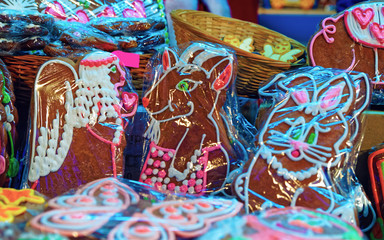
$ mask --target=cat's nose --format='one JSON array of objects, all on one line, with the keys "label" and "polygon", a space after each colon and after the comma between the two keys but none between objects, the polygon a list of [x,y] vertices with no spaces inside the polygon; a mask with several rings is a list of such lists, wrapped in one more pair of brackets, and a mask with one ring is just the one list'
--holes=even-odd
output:
[{"label": "cat's nose", "polygon": [[149,102],[149,98],[143,97],[142,99],[142,103],[145,108],[148,106]]}]

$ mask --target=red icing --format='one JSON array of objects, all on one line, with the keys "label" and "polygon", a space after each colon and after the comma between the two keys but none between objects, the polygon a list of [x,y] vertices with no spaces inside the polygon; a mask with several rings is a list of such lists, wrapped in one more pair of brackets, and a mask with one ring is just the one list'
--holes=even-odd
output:
[{"label": "red icing", "polygon": [[203,178],[204,174],[205,173],[201,170],[199,170],[196,174],[197,178]]},{"label": "red icing", "polygon": [[151,168],[147,168],[145,171],[146,176],[147,175],[151,175],[153,171]]},{"label": "red icing", "polygon": [[106,200],[107,202],[114,203],[118,203],[119,201],[119,199],[117,198],[110,198]]},{"label": "red icing", "polygon": [[352,10],[352,12],[353,15],[360,25],[362,29],[365,29],[374,17],[374,13],[372,8],[368,8],[364,10],[363,10],[359,7],[356,8]]},{"label": "red icing", "polygon": [[102,11],[102,12],[97,15],[97,17],[116,17],[116,14],[113,8],[114,7],[108,6]]},{"label": "red icing", "polygon": [[173,191],[175,188],[175,184],[173,183],[169,183],[168,186],[168,190]]},{"label": "red icing", "polygon": [[0,156],[0,174],[3,174],[5,171],[6,166],[5,162],[5,158],[1,155]]},{"label": "red icing", "polygon": [[161,163],[160,160],[156,160],[153,164],[154,167],[159,168]]},{"label": "red icing", "polygon": [[138,226],[134,228],[134,231],[138,233],[149,233],[151,231],[149,227],[145,226]]},{"label": "red icing", "polygon": [[228,83],[231,79],[232,73],[232,65],[230,64],[228,64],[226,68],[224,70],[215,81],[213,86],[215,90],[220,90],[224,88]]},{"label": "red icing", "polygon": [[376,39],[382,44],[384,43],[384,26],[382,25],[377,24],[379,23],[373,23],[370,25],[370,29]]},{"label": "red icing", "polygon": [[188,182],[188,186],[194,186],[196,182],[196,180],[194,179],[190,179]]},{"label": "red icing", "polygon": [[181,220],[185,218],[181,215],[171,215],[167,218],[174,220]]},{"label": "red icing", "polygon": [[186,193],[188,191],[188,187],[186,185],[182,185],[181,187],[180,185],[180,190],[182,193]]},{"label": "red icing", "polygon": [[165,211],[169,213],[173,213],[177,212],[177,209],[172,206],[169,206],[165,208]]},{"label": "red icing", "polygon": [[293,150],[295,151],[292,151],[291,155],[296,158],[300,156],[300,152],[297,150]]},{"label": "red icing", "polygon": [[145,97],[142,98],[142,103],[144,107],[147,107],[149,103],[149,99]]},{"label": "red icing", "polygon": [[45,14],[48,14],[53,16],[59,19],[64,20],[67,18],[65,11],[61,4],[57,1],[54,1],[53,4],[51,2],[45,10]]},{"label": "red icing", "polygon": [[166,174],[165,170],[161,170],[158,172],[158,176],[162,178],[163,178],[167,175]]},{"label": "red icing", "polygon": [[198,202],[200,203],[196,203],[201,207],[204,208],[209,208],[212,206],[210,204],[202,202]]},{"label": "red icing", "polygon": [[195,190],[198,194],[199,193],[201,192],[203,187],[201,186],[203,185],[197,185],[195,186]]}]

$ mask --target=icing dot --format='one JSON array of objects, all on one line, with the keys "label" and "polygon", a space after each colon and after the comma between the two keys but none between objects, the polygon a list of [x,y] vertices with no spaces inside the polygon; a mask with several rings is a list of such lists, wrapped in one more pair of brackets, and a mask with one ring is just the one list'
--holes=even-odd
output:
[{"label": "icing dot", "polygon": [[168,177],[164,179],[164,183],[167,184],[170,182],[170,177],[169,179]]},{"label": "icing dot", "polygon": [[175,188],[175,184],[173,183],[169,183],[168,186],[168,190],[173,191]]},{"label": "icing dot", "polygon": [[203,181],[202,179],[198,179],[197,181],[196,179],[196,185],[200,185],[204,182]]},{"label": "icing dot", "polygon": [[196,182],[195,179],[190,179],[188,182],[188,186],[194,186]]},{"label": "icing dot", "polygon": [[188,185],[188,180],[185,180],[181,183],[184,185]]},{"label": "icing dot", "polygon": [[75,214],[71,214],[70,217],[72,219],[81,219],[85,218],[85,214],[81,213],[73,213]]},{"label": "icing dot", "polygon": [[192,156],[191,159],[192,162],[195,163],[197,162],[197,157],[196,156]]},{"label": "icing dot", "polygon": [[169,156],[169,152],[168,154],[164,154],[162,157],[163,160],[165,161],[169,161],[171,157]]},{"label": "icing dot", "polygon": [[164,161],[161,161],[160,166],[161,168],[165,168],[166,166],[166,165]]},{"label": "icing dot", "polygon": [[195,167],[196,171],[200,171],[202,167],[201,165],[196,165]]},{"label": "icing dot", "polygon": [[155,151],[151,153],[151,157],[156,158],[158,156],[158,152],[156,151]]},{"label": "icing dot", "polygon": [[196,193],[200,193],[202,190],[202,185],[197,185],[193,188],[195,188]]},{"label": "icing dot", "polygon": [[158,172],[158,176],[162,178],[163,178],[167,175],[166,174],[165,170],[161,170]]},{"label": "icing dot", "polygon": [[141,176],[142,181],[143,180],[146,180],[147,179],[147,175],[143,173]]},{"label": "icing dot", "polygon": [[199,150],[195,150],[194,153],[194,155],[199,156],[201,155],[201,151]]},{"label": "icing dot", "polygon": [[152,165],[154,161],[152,158],[149,158],[147,163],[148,165]]},{"label": "icing dot", "polygon": [[189,193],[192,194],[194,193],[194,187],[189,187],[188,190]]},{"label": "icing dot", "polygon": [[151,153],[154,153],[156,150],[156,148],[154,147],[151,148]]},{"label": "icing dot", "polygon": [[154,169],[153,172],[154,175],[158,175],[157,174],[159,170],[158,169]]},{"label": "icing dot", "polygon": [[162,185],[161,182],[157,182],[153,185],[158,189],[161,189]]},{"label": "icing dot", "polygon": [[174,191],[177,193],[180,192],[180,186],[176,186]]},{"label": "icing dot", "polygon": [[151,175],[153,171],[151,168],[147,168],[145,171],[146,176],[147,175]]},{"label": "icing dot", "polygon": [[296,158],[300,156],[300,152],[297,150],[293,150],[295,151],[292,151],[291,155]]},{"label": "icing dot", "polygon": [[203,178],[204,174],[205,173],[201,170],[199,170],[196,174],[197,178]]},{"label": "icing dot", "polygon": [[196,174],[194,173],[193,173],[189,176],[193,179],[197,178],[196,177]]},{"label": "icing dot", "polygon": [[151,178],[150,180],[149,178],[145,180],[144,183],[149,184],[147,185],[152,185],[152,183]]},{"label": "icing dot", "polygon": [[112,203],[118,203],[120,200],[117,198],[110,198],[106,200],[107,202]]},{"label": "icing dot", "polygon": [[156,160],[153,165],[154,167],[159,168],[160,166],[160,161],[158,160]]},{"label": "icing dot", "polygon": [[201,202],[197,204],[199,205],[199,206],[206,209],[211,208],[211,205],[207,203]]},{"label": "icing dot", "polygon": [[111,190],[115,189],[115,186],[111,184],[108,184],[102,187],[105,189]]},{"label": "icing dot", "polygon": [[170,215],[168,218],[172,220],[181,220],[185,218],[181,215]]},{"label": "icing dot", "polygon": [[160,184],[163,180],[163,178],[159,177],[158,176],[157,180]]},{"label": "icing dot", "polygon": [[167,189],[167,185],[163,184],[162,186],[162,190],[165,191]]},{"label": "icing dot", "polygon": [[106,191],[102,193],[103,195],[110,196],[116,195],[116,193],[111,191]]},{"label": "icing dot", "polygon": [[172,152],[170,152],[172,151],[168,152],[169,157],[173,158],[172,157],[174,156]]},{"label": "icing dot", "polygon": [[81,202],[86,203],[93,202],[93,200],[91,198],[87,197],[82,197],[80,201]]},{"label": "icing dot", "polygon": [[156,177],[152,177],[151,182],[152,180],[152,184],[153,183],[157,182],[157,178]]},{"label": "icing dot", "polygon": [[192,204],[186,203],[188,204],[184,204],[183,203],[182,208],[189,210],[191,210],[195,208],[196,207]]},{"label": "icing dot", "polygon": [[145,226],[136,226],[134,229],[135,232],[141,234],[149,233],[151,231],[149,227]]},{"label": "icing dot", "polygon": [[180,187],[180,191],[183,193],[185,193],[189,190],[188,189],[187,185],[183,185]]},{"label": "icing dot", "polygon": [[167,213],[172,213],[170,214],[175,213],[177,212],[177,209],[176,208],[172,206],[169,206],[164,209]]},{"label": "icing dot", "polygon": [[158,156],[161,157],[164,155],[164,152],[160,150],[158,152]]}]

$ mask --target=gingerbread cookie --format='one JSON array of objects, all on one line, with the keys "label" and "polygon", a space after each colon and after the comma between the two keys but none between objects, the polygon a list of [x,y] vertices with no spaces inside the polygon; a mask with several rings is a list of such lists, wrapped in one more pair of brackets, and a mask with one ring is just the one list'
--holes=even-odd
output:
[{"label": "gingerbread cookie", "polygon": [[101,50],[108,51],[113,52],[111,51],[117,50],[117,43],[114,38],[107,34],[97,29],[87,25],[81,23],[71,22],[72,23],[64,22],[57,22],[57,28],[59,32],[59,40],[68,45],[76,47],[85,47],[96,48]]},{"label": "gingerbread cookie", "polygon": [[152,31],[161,30],[165,28],[165,23],[163,19],[159,18],[148,19],[142,18],[136,18],[138,19],[132,18],[96,18],[91,20],[90,25],[98,29],[99,30],[109,34],[113,36],[121,35],[130,36],[138,34],[147,33],[145,32]]},{"label": "gingerbread cookie", "polygon": [[255,143],[257,150],[254,158],[248,161],[243,168],[243,172],[236,180],[233,185],[237,197],[243,201],[250,212],[271,207],[302,206],[319,209],[343,215],[350,221],[353,216],[353,208],[348,210],[357,197],[367,199],[362,193],[357,182],[350,196],[346,194],[352,186],[341,186],[338,182],[345,181],[344,177],[352,178],[351,168],[354,164],[351,159],[358,149],[353,147],[361,140],[360,125],[360,114],[368,107],[372,91],[368,76],[364,73],[351,72],[349,74],[337,69],[326,69],[319,67],[305,67],[297,70],[276,75],[270,82],[260,88],[259,93],[269,107],[261,117],[262,124]]},{"label": "gingerbread cookie", "polygon": [[159,71],[154,76],[153,82],[144,95],[142,102],[152,120],[145,134],[150,142],[149,148],[139,180],[157,188],[174,192],[200,195],[202,194],[223,191],[231,180],[231,172],[234,168],[234,163],[243,161],[238,157],[229,140],[229,129],[221,109],[226,99],[226,93],[231,86],[236,72],[236,64],[235,55],[229,50],[223,47],[206,43],[192,43],[178,53],[175,49],[166,48],[162,56],[162,66],[153,66],[155,71]]},{"label": "gingerbread cookie", "polygon": [[384,43],[383,26],[384,14],[382,10],[384,3],[379,1],[365,1],[347,9],[340,13],[324,19],[319,25],[319,29],[312,37],[309,43],[309,57],[311,65],[316,66],[330,67],[363,72],[367,73],[374,83],[379,84],[384,84],[383,73],[384,63],[383,59],[384,51]]},{"label": "gingerbread cookie", "polygon": [[79,185],[103,177],[121,175],[123,166],[123,150],[125,146],[125,138],[124,131],[126,118],[134,115],[138,98],[136,93],[127,92],[127,71],[120,66],[119,59],[113,54],[99,51],[87,54],[76,66],[70,59],[56,60],[51,60],[42,65],[37,74],[31,106],[31,127],[29,157],[29,169],[28,178],[30,186],[47,195],[52,197],[74,188]]}]

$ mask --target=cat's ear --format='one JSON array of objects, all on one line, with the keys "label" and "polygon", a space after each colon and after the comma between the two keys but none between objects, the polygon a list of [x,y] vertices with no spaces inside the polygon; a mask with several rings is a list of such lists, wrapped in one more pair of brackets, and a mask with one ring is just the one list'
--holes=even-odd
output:
[{"label": "cat's ear", "polygon": [[328,111],[334,109],[339,106],[340,103],[343,96],[343,91],[346,85],[346,83],[345,82],[341,82],[336,85],[331,87],[322,94],[319,99],[319,104],[320,108],[326,111]]},{"label": "cat's ear", "polygon": [[162,63],[164,71],[165,71],[170,68],[176,65],[178,61],[178,58],[176,53],[172,50],[168,48],[165,48],[165,49],[162,56]]},{"label": "cat's ear", "polygon": [[356,75],[352,75],[352,77],[355,87],[356,93],[355,108],[355,112],[360,112],[365,110],[369,104],[371,100],[371,92],[370,92],[372,88],[371,86],[371,82],[367,74],[363,73],[360,73]]},{"label": "cat's ear", "polygon": [[225,68],[214,81],[213,84],[213,89],[217,91],[219,91],[223,89],[228,85],[231,80],[233,73],[233,67],[231,62],[229,62],[229,63]]},{"label": "cat's ear", "polygon": [[307,90],[305,89],[298,89],[292,93],[292,97],[295,102],[297,105],[301,105],[308,104],[310,101],[309,95]]}]

